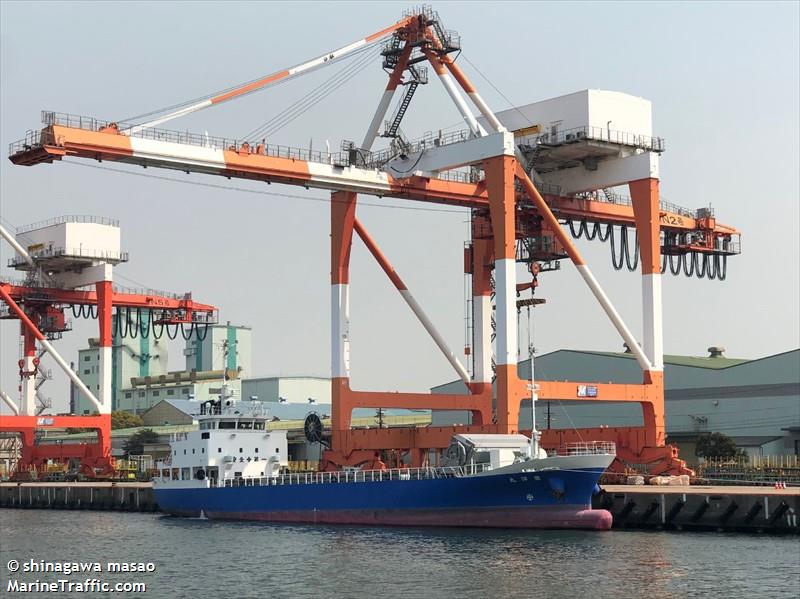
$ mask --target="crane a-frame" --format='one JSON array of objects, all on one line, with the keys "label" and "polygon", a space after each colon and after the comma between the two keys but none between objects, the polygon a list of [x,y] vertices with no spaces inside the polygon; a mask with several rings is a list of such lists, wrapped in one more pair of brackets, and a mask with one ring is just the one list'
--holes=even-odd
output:
[{"label": "crane a-frame", "polygon": [[[571,139],[553,130],[551,138],[532,127],[511,131],[494,114],[453,58],[460,49],[459,35],[444,29],[437,14],[426,7],[412,11],[393,25],[317,58],[138,122],[116,122],[44,112],[44,126],[9,148],[13,164],[32,165],[73,157],[118,162],[329,190],[331,194],[331,263],[332,443],[324,458],[329,469],[377,462],[386,449],[407,452],[415,465],[423,464],[432,449],[444,449],[455,432],[515,432],[519,427],[520,401],[529,396],[528,384],[517,375],[517,293],[535,284],[517,283],[517,262],[528,262],[534,279],[542,264],[568,257],[642,368],[642,384],[617,384],[590,381],[538,382],[539,399],[637,402],[642,406],[644,427],[545,431],[541,443],[546,448],[579,438],[616,441],[618,449],[618,471],[631,464],[644,465],[653,473],[685,471],[676,449],[665,444],[661,290],[661,272],[688,266],[723,279],[725,258],[738,252],[738,230],[716,222],[711,213],[688,213],[660,201],[658,163],[664,140],[585,129]],[[352,143],[335,153],[289,148],[255,140],[228,140],[155,128],[172,119],[226,102],[328,64],[378,42],[384,44],[382,54],[390,78],[360,146]],[[472,280],[473,374],[461,364],[356,216],[357,194],[468,207],[472,212],[472,238],[465,263]],[[361,238],[463,380],[468,394],[390,393],[352,390],[350,386],[349,339],[349,262],[353,232]],[[594,237],[601,223],[608,229],[634,227],[637,235],[642,279],[643,342],[640,346],[561,224],[567,223],[573,234]],[[410,142],[398,134],[398,126],[418,85],[428,81],[421,62],[430,65],[466,123],[466,131]],[[473,416],[469,426],[351,430],[351,411],[358,407],[469,410]],[[614,159],[598,169],[598,155],[583,160],[583,169],[592,172],[577,189],[565,194],[536,170],[539,157],[566,143],[581,144]],[[610,201],[609,188],[628,185],[630,201]],[[406,89],[382,133],[381,127],[399,87]],[[379,134],[393,138],[389,149],[374,152],[372,147]],[[497,335],[492,351],[492,325]],[[476,118],[468,102],[480,112]]]}]

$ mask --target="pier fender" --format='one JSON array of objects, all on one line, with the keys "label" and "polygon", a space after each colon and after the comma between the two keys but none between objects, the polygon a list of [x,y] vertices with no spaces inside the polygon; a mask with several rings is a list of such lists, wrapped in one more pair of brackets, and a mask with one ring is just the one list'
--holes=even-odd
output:
[{"label": "pier fender", "polygon": [[771,516],[768,521],[771,526],[774,526],[777,521],[786,513],[789,511],[790,506],[786,501],[782,501]]}]

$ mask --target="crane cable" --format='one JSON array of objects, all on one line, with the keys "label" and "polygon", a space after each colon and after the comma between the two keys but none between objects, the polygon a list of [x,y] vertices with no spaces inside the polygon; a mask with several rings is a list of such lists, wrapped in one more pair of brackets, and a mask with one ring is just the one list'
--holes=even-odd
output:
[{"label": "crane cable", "polygon": [[[220,90],[203,95],[198,97],[160,108],[125,119],[119,121],[127,124],[136,125],[136,121],[152,116],[161,114],[171,110],[183,108],[250,85],[264,79],[263,75],[248,81]],[[295,75],[283,78],[267,86],[255,88],[240,95],[239,97],[243,97],[264,89],[268,87],[273,88],[290,80],[294,80],[325,67],[338,62],[343,59],[350,57],[352,53],[332,58],[312,67],[306,69]],[[365,45],[365,48],[374,46],[382,42],[394,32],[389,32],[382,36]]]},{"label": "crane cable", "polygon": [[357,64],[347,71],[345,75],[341,78],[331,87],[324,91],[304,106],[298,106],[292,114],[287,116],[282,122],[277,123],[266,132],[266,135],[272,135],[296,119],[331,94],[339,89],[346,83],[365,69],[379,53],[378,50],[367,55]]},{"label": "crane cable", "polygon": [[[347,57],[353,59],[334,74],[278,113],[245,135],[242,139],[252,139],[263,134],[267,135],[272,134],[271,127],[275,126],[279,128],[285,123],[291,122],[297,112],[306,106],[312,105],[327,95],[326,91],[328,87],[337,83],[340,77],[347,73],[364,59],[363,53],[371,48],[366,48]],[[368,58],[372,58],[371,52]]]},{"label": "crane cable", "polygon": [[[103,170],[126,175],[214,189],[267,196],[287,198],[303,201],[331,204],[334,200],[329,197],[325,198],[296,194],[266,191],[237,186],[234,186],[183,179],[148,173],[136,172],[128,170],[68,160],[64,160],[60,164]],[[408,211],[450,213],[464,215],[466,208],[442,208],[422,206],[391,204],[380,202],[361,201],[358,206],[392,209]]]},{"label": "crane cable", "polygon": [[[590,241],[598,238],[602,243],[610,239],[610,248],[612,264],[615,270],[622,270],[624,265],[630,272],[635,272],[638,268],[640,257],[638,234],[634,229],[634,241],[630,243],[628,227],[620,224],[618,234],[615,225],[607,224],[604,233],[601,224],[596,221],[590,230],[587,220],[581,220],[576,227],[575,222],[571,219],[567,219],[565,223],[574,239],[584,238]],[[675,277],[682,272],[687,277],[695,277],[703,279],[724,281],[727,276],[727,255],[721,254],[709,254],[696,251],[692,251],[682,254],[662,254],[660,270],[662,274],[668,271]]]},{"label": "crane cable", "polygon": [[378,44],[373,43],[348,56],[352,61],[298,100],[264,123],[245,135],[242,139],[252,139],[262,135],[269,136],[297,118],[310,108],[339,88],[353,76],[365,68],[372,59],[380,53],[374,47]]}]

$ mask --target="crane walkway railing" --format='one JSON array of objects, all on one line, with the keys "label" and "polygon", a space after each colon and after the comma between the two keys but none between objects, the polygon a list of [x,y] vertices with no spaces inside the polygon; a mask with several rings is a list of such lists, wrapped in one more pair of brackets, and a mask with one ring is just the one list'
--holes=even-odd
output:
[{"label": "crane walkway railing", "polygon": [[[46,281],[30,278],[14,278],[4,277],[0,280],[0,284],[33,289],[42,289],[42,293],[31,292],[26,294],[26,298],[47,300],[52,298],[49,292],[54,289],[69,291],[94,291],[94,284],[87,285],[75,288],[58,281]],[[192,292],[178,293],[150,288],[130,287],[121,285],[113,282],[113,292],[119,294],[138,295],[172,299],[178,301],[192,301]],[[195,319],[201,320],[210,316],[199,308],[193,307]],[[169,309],[156,310],[159,312],[168,311]]]},{"label": "crane walkway railing", "polygon": [[[349,152],[325,152],[316,150],[212,136],[201,134],[154,128],[132,129],[137,124],[103,120],[91,117],[46,111],[42,111],[42,122],[46,125],[56,125],[93,131],[114,127],[121,131],[131,130],[132,137],[210,148],[217,150],[228,150],[340,166],[351,165]],[[554,133],[544,133],[515,140],[518,145],[533,144],[557,145],[586,140],[626,145],[656,152],[663,152],[665,147],[663,138],[653,137],[589,126],[585,126]],[[427,132],[420,138],[411,142],[403,149],[404,153],[414,153],[467,141],[475,136],[470,131],[466,129],[447,132]],[[48,138],[49,131],[45,129],[28,131],[25,138],[9,145],[10,156],[46,145],[57,144],[57,140]],[[400,150],[394,146],[375,152],[369,152],[358,161],[368,169],[381,169],[390,161],[399,155]],[[441,180],[466,183],[475,183],[483,178],[478,167],[468,170],[454,170],[437,173],[436,177]],[[600,191],[577,194],[577,198],[629,206],[633,205],[630,198],[616,193],[608,194]],[[699,219],[699,211],[691,210],[662,200],[660,206],[663,211]],[[542,194],[564,196],[559,186],[540,182],[536,184]]]},{"label": "crane walkway railing", "polygon": [[[573,198],[633,207],[632,197],[614,192],[607,193],[602,190],[596,190],[588,192],[581,192],[573,196]],[[667,201],[660,201],[659,206],[662,211],[683,216],[694,219],[703,217],[703,212],[708,210],[708,208],[701,208],[696,210],[692,210]]]},{"label": "crane walkway railing", "polygon": [[[138,129],[135,123],[119,122],[72,114],[42,111],[42,121],[45,126],[56,125],[90,131],[99,131],[106,128],[114,128],[133,137],[203,147],[218,150],[247,151],[260,153],[267,156],[330,164],[341,164],[347,160],[347,155],[341,152],[326,152],[294,147],[199,134],[186,131],[179,131],[154,128]],[[29,131],[24,139],[10,144],[8,154],[12,155],[39,146],[57,143],[56,139],[47,139],[47,129],[40,131]]]},{"label": "crane walkway railing", "polygon": [[55,217],[30,224],[22,226],[16,228],[16,234],[21,234],[46,227],[67,223],[99,224],[110,226],[119,227],[119,221],[115,219],[93,215],[62,215],[64,216]]},{"label": "crane walkway railing", "polygon": [[544,132],[516,138],[516,143],[521,146],[535,147],[539,145],[549,147],[588,141],[604,142],[612,144],[637,148],[658,153],[665,151],[665,142],[663,138],[629,132],[613,130],[608,128],[586,125],[554,132]]},{"label": "crane walkway railing", "polygon": [[[330,152],[273,144],[267,144],[265,140],[257,141],[220,137],[183,131],[168,130],[155,128],[137,129],[135,123],[118,122],[99,119],[92,117],[47,111],[42,111],[42,121],[46,128],[39,130],[29,130],[25,138],[9,144],[9,157],[47,145],[60,145],[59,140],[52,138],[52,133],[47,127],[56,125],[90,131],[100,131],[104,129],[111,128],[137,138],[201,147],[217,150],[224,150],[332,165],[340,167],[357,165],[370,169],[377,169],[396,154],[392,149],[375,153],[369,152],[365,156],[360,151],[357,163],[352,160],[349,152]],[[431,148],[439,144],[439,138],[443,145],[466,140],[465,132],[458,132],[437,137],[430,133],[417,143],[423,148],[427,142]],[[468,173],[451,171],[438,174],[437,178],[450,181],[463,182],[476,182],[475,178]],[[389,158],[379,158],[385,151],[391,154]]]},{"label": "crane walkway railing", "polygon": [[[57,258],[77,258],[95,260],[103,260],[111,262],[127,262],[129,258],[128,252],[111,250],[97,249],[78,247],[69,247],[49,248],[29,252],[30,257],[39,261]],[[19,256],[17,256],[8,260],[8,267],[14,267],[20,265],[25,264],[26,260]]]}]

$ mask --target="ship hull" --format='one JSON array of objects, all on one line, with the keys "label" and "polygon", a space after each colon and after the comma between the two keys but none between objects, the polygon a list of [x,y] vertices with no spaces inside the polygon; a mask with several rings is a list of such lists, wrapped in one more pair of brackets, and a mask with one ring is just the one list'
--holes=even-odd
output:
[{"label": "ship hull", "polygon": [[[430,509],[402,510],[398,509],[360,510],[320,510],[309,512],[294,510],[281,511],[203,512],[208,519],[259,521],[279,523],[349,525],[465,527],[492,528],[563,529],[607,530],[611,528],[612,516],[607,510],[588,509],[583,506],[566,506],[556,507],[547,506],[541,507],[509,508],[473,508],[456,510]],[[173,515],[190,517],[200,515],[197,511],[172,510]]]},{"label": "ship hull", "polygon": [[611,527],[612,517],[608,511],[591,509],[591,497],[604,467],[597,468],[524,472],[519,471],[439,479],[345,482],[251,486],[182,488],[155,487],[155,497],[161,510],[171,515],[195,517],[202,514],[210,519],[239,520],[297,523],[406,526],[429,526],[605,530]]}]

